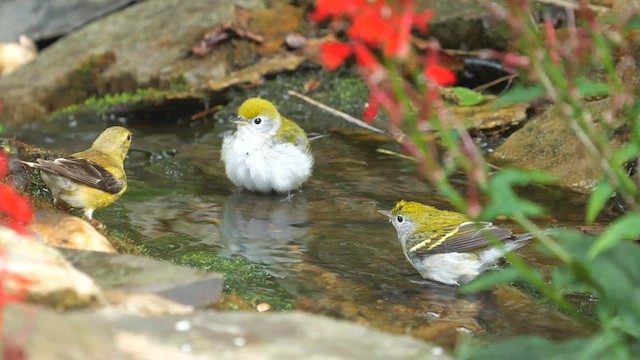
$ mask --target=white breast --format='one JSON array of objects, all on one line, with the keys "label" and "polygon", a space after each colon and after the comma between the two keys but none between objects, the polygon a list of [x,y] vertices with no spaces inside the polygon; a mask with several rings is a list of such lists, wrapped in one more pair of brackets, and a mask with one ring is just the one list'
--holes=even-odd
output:
[{"label": "white breast", "polygon": [[225,164],[226,175],[236,186],[240,186],[252,191],[267,193],[274,192],[285,193],[298,188],[311,176],[314,159],[309,151],[290,143],[278,144],[270,143],[269,137],[256,135],[241,128],[232,135],[224,138],[222,150],[222,159]]}]

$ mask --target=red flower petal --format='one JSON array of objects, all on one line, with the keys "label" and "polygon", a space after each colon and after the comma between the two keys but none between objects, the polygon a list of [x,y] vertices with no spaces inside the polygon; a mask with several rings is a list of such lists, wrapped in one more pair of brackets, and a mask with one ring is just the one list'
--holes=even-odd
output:
[{"label": "red flower petal", "polygon": [[362,40],[371,45],[378,45],[383,43],[388,36],[389,28],[390,30],[389,22],[382,17],[378,7],[370,6],[354,18],[352,27],[346,32],[351,39],[358,40]]},{"label": "red flower petal", "polygon": [[314,12],[310,14],[309,18],[313,21],[319,22],[324,20],[330,16],[348,15],[352,16],[358,13],[366,4],[366,0],[318,0],[316,3],[316,7]]},{"label": "red flower petal", "polygon": [[456,80],[456,75],[449,69],[443,66],[437,65],[427,65],[424,71],[424,75],[428,78],[434,81],[437,85],[443,86],[455,84]]},{"label": "red flower petal", "polygon": [[22,227],[29,223],[33,216],[33,210],[27,198],[17,193],[14,189],[7,185],[0,185],[0,212],[4,213],[9,218],[9,225],[17,231],[21,231]]},{"label": "red flower petal", "polygon": [[7,176],[8,170],[9,158],[5,152],[0,152],[0,179],[2,179]]},{"label": "red flower petal", "polygon": [[353,49],[358,65],[368,70],[373,70],[381,67],[374,55],[370,51],[364,44],[359,43],[354,45]]},{"label": "red flower petal", "polygon": [[320,51],[321,51],[321,60],[323,64],[327,70],[334,70],[340,66],[352,52],[352,48],[351,45],[339,42],[332,41],[322,44]]},{"label": "red flower petal", "polygon": [[417,29],[424,33],[428,31],[429,22],[433,18],[434,14],[434,10],[426,10],[413,16],[413,22]]},{"label": "red flower petal", "polygon": [[392,22],[392,27],[388,32],[385,41],[384,53],[388,56],[405,57],[409,51],[411,32],[414,14],[413,5],[411,1],[408,1],[403,10],[402,14],[394,16]]},{"label": "red flower petal", "polygon": [[363,116],[364,120],[371,123],[375,118],[378,113],[379,109],[379,104],[380,106],[378,99],[372,94],[369,98],[368,103],[363,113]]}]

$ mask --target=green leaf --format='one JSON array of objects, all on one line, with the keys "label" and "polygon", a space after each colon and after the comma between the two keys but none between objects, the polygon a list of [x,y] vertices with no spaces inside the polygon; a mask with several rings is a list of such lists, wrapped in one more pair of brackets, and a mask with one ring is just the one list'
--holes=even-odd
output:
[{"label": "green leaf", "polygon": [[513,190],[513,186],[525,185],[533,183],[546,184],[553,182],[554,177],[546,173],[538,171],[529,171],[518,169],[507,169],[497,172],[484,187],[483,190],[491,197],[491,201],[485,208],[482,215],[484,219],[491,220],[500,215],[509,216],[513,216],[520,215],[528,217],[535,217],[544,214],[544,208],[528,200],[520,198]]},{"label": "green leaf", "polygon": [[517,336],[504,340],[486,344],[482,346],[462,346],[457,349],[455,358],[461,360],[485,360],[527,359],[530,360],[555,360],[571,358],[579,359],[583,360],[588,359],[597,359],[602,358],[602,352],[591,351],[587,353],[583,349],[598,337],[586,338],[578,338],[562,342],[557,342],[537,336]]},{"label": "green leaf", "polygon": [[600,253],[615,246],[626,239],[634,239],[640,237],[640,213],[630,213],[625,215],[613,222],[605,232],[601,234],[589,250],[588,254],[591,258],[595,258]]},{"label": "green leaf", "polygon": [[494,105],[497,107],[502,107],[511,105],[517,103],[527,103],[537,99],[542,96],[546,93],[542,86],[537,85],[535,86],[527,87],[517,86],[513,88],[498,98]]},{"label": "green leaf", "polygon": [[614,189],[608,181],[607,179],[602,179],[598,184],[595,189],[590,196],[588,201],[586,215],[586,219],[587,223],[592,223],[605,205],[607,203],[614,193]]},{"label": "green leaf", "polygon": [[457,98],[458,105],[463,106],[474,106],[479,104],[485,101],[486,97],[481,93],[470,89],[465,87],[452,87],[451,90]]},{"label": "green leaf", "polygon": [[513,267],[507,267],[499,270],[487,272],[483,274],[470,283],[462,286],[459,290],[462,293],[473,293],[488,289],[497,284],[513,282],[519,278],[520,271]]},{"label": "green leaf", "polygon": [[636,143],[630,143],[623,146],[617,151],[612,155],[611,162],[617,164],[621,164],[628,161],[640,155],[640,149]]},{"label": "green leaf", "polygon": [[577,79],[576,84],[577,88],[581,96],[585,97],[586,96],[596,96],[607,95],[611,90],[609,84],[602,83],[583,79]]}]

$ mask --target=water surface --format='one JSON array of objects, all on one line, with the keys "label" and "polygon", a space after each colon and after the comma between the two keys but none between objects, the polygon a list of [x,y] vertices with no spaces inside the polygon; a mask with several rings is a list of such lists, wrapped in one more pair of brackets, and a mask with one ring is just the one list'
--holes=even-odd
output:
[{"label": "water surface", "polygon": [[[223,133],[232,129],[231,123],[221,123],[211,120],[193,122],[172,113],[163,118],[135,117],[113,117],[107,121],[101,120],[64,118],[53,122],[31,124],[18,129],[7,129],[4,134],[37,145],[67,153],[85,149],[106,126],[125,125],[134,133],[133,149],[125,163],[130,186],[118,203],[96,212],[95,216],[109,227],[123,230],[157,256],[174,259],[187,254],[218,254],[228,257],[241,256],[252,262],[261,264],[296,301],[297,308],[353,321],[395,333],[407,333],[448,346],[453,345],[458,334],[470,332],[494,338],[523,334],[540,334],[557,340],[583,334],[585,330],[551,308],[543,306],[520,288],[505,286],[475,295],[459,295],[455,288],[423,280],[404,258],[393,228],[376,210],[391,208],[400,199],[419,201],[443,208],[451,208],[428,184],[418,178],[412,162],[377,153],[376,148],[394,146],[373,141],[356,140],[329,132],[321,124],[323,119],[309,116],[302,107],[298,114],[289,114],[292,118],[305,116],[304,128],[327,135],[311,142],[316,164],[313,176],[289,203],[279,195],[266,196],[237,191],[226,178],[219,154]],[[585,197],[566,191],[547,188],[533,188],[527,195],[552,209],[552,218],[540,220],[542,226],[573,226],[581,221]],[[519,252],[530,261],[540,263],[546,261],[530,245]],[[257,285],[250,291],[259,294],[273,291],[270,284]],[[453,178],[454,182],[463,186],[463,180]]]}]

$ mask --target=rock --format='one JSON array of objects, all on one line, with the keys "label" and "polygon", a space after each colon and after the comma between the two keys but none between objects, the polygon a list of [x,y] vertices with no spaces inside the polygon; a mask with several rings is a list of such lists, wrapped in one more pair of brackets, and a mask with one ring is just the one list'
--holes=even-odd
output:
[{"label": "rock", "polygon": [[223,275],[211,272],[206,272],[148,258],[130,255],[123,255],[65,249],[61,249],[65,257],[75,266],[90,275],[102,289],[114,289],[127,292],[140,293],[150,293],[158,295],[184,305],[203,306],[216,302],[222,290],[223,284]]},{"label": "rock", "polygon": [[187,81],[193,87],[206,84],[208,80],[221,79],[234,70],[228,58],[259,59],[258,54],[231,56],[235,50],[233,46],[221,46],[204,58],[194,58],[188,56],[192,47],[207,30],[225,21],[233,20],[235,6],[250,8],[263,8],[265,3],[260,0],[243,0],[232,3],[222,0],[157,0],[138,3],[117,13],[94,22],[75,32],[69,34],[40,53],[36,59],[9,76],[0,79],[0,102],[4,102],[4,111],[0,113],[0,122],[9,127],[21,121],[40,119],[53,110],[80,102],[93,95],[101,96],[110,93],[130,91],[140,88],[169,88],[174,82]]},{"label": "rock", "polygon": [[[0,122],[8,126],[40,119],[55,110],[84,101],[89,97],[131,91],[142,88],[170,89],[182,86],[198,91],[208,90],[216,92],[232,85],[260,83],[264,75],[296,69],[307,56],[299,56],[286,50],[284,43],[286,36],[292,32],[304,31],[306,36],[312,35],[315,26],[305,23],[303,11],[311,6],[292,6],[289,1],[242,0],[231,3],[223,0],[154,0],[135,4],[67,35],[43,51],[35,60],[0,81],[0,103],[4,104],[0,114]],[[438,37],[445,47],[479,48],[483,47],[500,48],[504,38],[487,20],[491,12],[479,1],[465,1],[465,7],[442,1],[430,2],[421,1],[417,8],[433,7],[438,15],[432,22],[430,35]],[[229,24],[228,28],[246,30],[265,39],[261,44],[242,36],[232,41],[218,44],[205,56],[192,56],[191,51],[207,32],[222,24]]]},{"label": "rock", "polygon": [[9,343],[14,353],[20,353],[29,359],[169,359],[292,359],[296,358],[325,359],[451,359],[441,347],[434,346],[407,336],[390,335],[347,322],[298,312],[286,313],[264,313],[216,312],[208,311],[189,315],[146,318],[134,316],[124,313],[106,313],[94,310],[87,310],[61,313],[42,308],[13,305],[5,310],[3,349],[6,353]]},{"label": "rock", "polygon": [[[514,166],[526,169],[533,169],[546,171],[556,176],[556,184],[585,194],[591,191],[602,176],[602,171],[575,133],[568,122],[560,115],[558,107],[550,106],[544,113],[532,119],[522,128],[514,133],[489,157],[490,161],[499,166]],[[607,99],[585,104],[592,113],[596,119],[608,105]],[[623,143],[620,137],[612,139],[612,145],[615,150]]]},{"label": "rock", "polygon": [[88,276],[77,270],[55,249],[42,244],[30,237],[21,235],[6,227],[0,227],[0,249],[3,249],[7,263],[5,268],[7,278],[20,277],[28,281],[28,285],[21,285],[13,281],[4,281],[5,291],[12,293],[20,292],[21,288],[26,288],[26,298],[30,301],[47,305],[56,308],[82,307],[93,303],[100,297],[100,290]]},{"label": "rock", "polygon": [[132,293],[114,290],[109,290],[104,292],[104,298],[105,306],[101,311],[108,312],[124,312],[139,316],[181,315],[185,315],[193,312],[194,308],[191,306],[179,304],[168,299],[151,293]]},{"label": "rock", "polygon": [[116,253],[116,251],[107,239],[85,220],[59,211],[47,210],[38,210],[34,220],[29,226],[41,239],[45,244],[51,246],[68,248]]},{"label": "rock", "polygon": [[91,21],[135,2],[135,0],[93,0],[89,1],[79,0],[58,0],[54,1],[38,0],[5,0],[0,3],[0,41],[6,41],[14,39],[23,34],[27,35],[37,41],[45,40],[59,37]]},{"label": "rock", "polygon": [[147,318],[122,317],[114,321],[117,342],[125,346],[120,349],[140,352],[138,346],[131,346],[133,339],[147,339],[141,343],[150,346],[150,351],[159,346],[180,349],[185,352],[197,357],[223,359],[294,359],[298,358],[323,359],[450,359],[443,349],[407,336],[390,335],[348,322],[299,312],[273,313],[205,312],[186,316]]},{"label": "rock", "polygon": [[436,15],[430,23],[429,35],[435,37],[445,49],[481,49],[485,48],[496,49],[506,49],[510,33],[496,21],[492,21],[493,14],[489,6],[482,1],[470,0],[465,0],[461,2],[421,0],[416,2],[416,8],[433,8]]},{"label": "rock", "polygon": [[[13,354],[20,352],[24,355],[20,357],[16,356],[12,359],[67,360],[78,360],[91,359],[95,360],[128,359],[117,347],[113,340],[113,334],[110,323],[106,317],[93,311],[71,312],[61,313],[40,307],[21,305],[12,305],[4,308],[3,337],[2,342],[4,355],[8,346],[12,346]],[[5,356],[6,360],[13,357]]]}]

